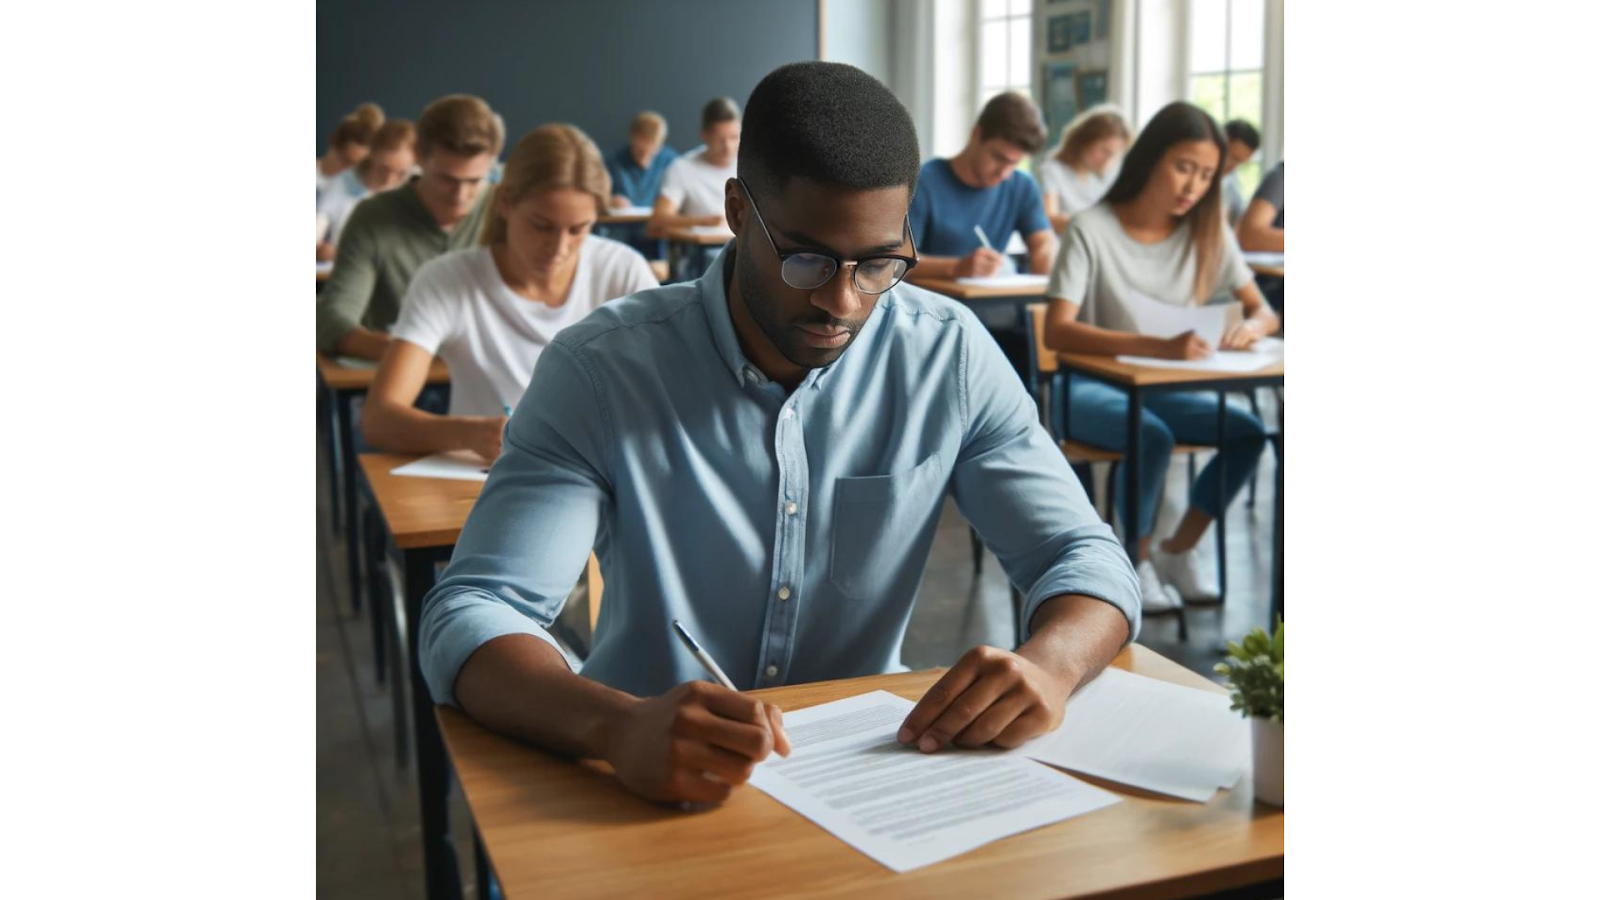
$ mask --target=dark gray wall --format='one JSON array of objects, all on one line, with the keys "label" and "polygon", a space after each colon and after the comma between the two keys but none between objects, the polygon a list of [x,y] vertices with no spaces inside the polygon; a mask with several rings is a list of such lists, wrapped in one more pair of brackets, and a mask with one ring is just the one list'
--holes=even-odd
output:
[{"label": "dark gray wall", "polygon": [[625,141],[628,120],[641,109],[654,109],[668,118],[670,144],[682,150],[698,145],[699,109],[715,95],[730,95],[742,104],[761,77],[781,63],[818,58],[816,0],[470,0],[458,4],[436,0],[322,0],[317,5],[317,154],[340,119],[362,101],[375,100],[389,116],[416,119],[426,102],[447,93],[474,93],[484,98],[507,121],[508,147],[533,127],[552,121],[572,122],[587,132],[605,152]]}]

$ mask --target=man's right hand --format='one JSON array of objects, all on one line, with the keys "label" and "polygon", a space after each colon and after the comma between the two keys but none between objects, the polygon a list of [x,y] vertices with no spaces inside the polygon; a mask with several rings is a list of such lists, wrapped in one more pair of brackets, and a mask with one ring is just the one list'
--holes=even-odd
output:
[{"label": "man's right hand", "polygon": [[792,750],[782,726],[781,711],[775,706],[705,681],[682,683],[661,696],[640,700],[624,715],[615,732],[605,757],[627,789],[650,800],[715,804],[725,801],[734,789],[748,781],[754,766],[775,750],[784,757]]},{"label": "man's right hand", "polygon": [[1004,264],[1003,255],[989,248],[981,247],[959,260],[955,268],[955,278],[971,277],[986,277],[996,274]]},{"label": "man's right hand", "polygon": [[1165,353],[1161,354],[1166,358],[1176,360],[1197,360],[1209,357],[1212,353],[1212,348],[1209,343],[1192,330],[1165,340],[1163,344]]}]

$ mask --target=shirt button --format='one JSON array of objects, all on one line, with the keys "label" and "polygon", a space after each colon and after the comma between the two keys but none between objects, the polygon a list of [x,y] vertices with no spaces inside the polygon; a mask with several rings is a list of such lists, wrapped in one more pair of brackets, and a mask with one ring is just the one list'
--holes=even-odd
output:
[{"label": "shirt button", "polygon": [[796,514],[798,509],[797,503],[793,501],[790,501],[785,504],[784,510],[786,514],[792,516]]},{"label": "shirt button", "polygon": [[782,419],[792,419],[794,416],[794,412],[792,408],[785,408],[782,415]]},{"label": "shirt button", "polygon": [[778,599],[786,601],[791,596],[791,592],[789,586],[781,586],[777,593]]},{"label": "shirt button", "polygon": [[773,665],[769,665],[766,670],[766,675],[770,678],[776,677],[779,671],[777,666]]}]

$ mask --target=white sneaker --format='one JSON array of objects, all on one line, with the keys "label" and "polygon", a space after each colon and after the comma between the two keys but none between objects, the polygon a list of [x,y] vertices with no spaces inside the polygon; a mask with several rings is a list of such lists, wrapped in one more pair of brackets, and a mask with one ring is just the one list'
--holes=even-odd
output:
[{"label": "white sneaker", "polygon": [[1171,611],[1181,606],[1181,598],[1176,590],[1163,583],[1151,562],[1148,559],[1139,563],[1136,570],[1141,591],[1142,610],[1146,613],[1157,613]]},{"label": "white sneaker", "polygon": [[1157,546],[1151,549],[1151,558],[1160,576],[1187,601],[1215,601],[1220,599],[1221,591],[1213,556],[1201,556],[1198,546],[1185,552],[1175,554],[1164,552]]}]

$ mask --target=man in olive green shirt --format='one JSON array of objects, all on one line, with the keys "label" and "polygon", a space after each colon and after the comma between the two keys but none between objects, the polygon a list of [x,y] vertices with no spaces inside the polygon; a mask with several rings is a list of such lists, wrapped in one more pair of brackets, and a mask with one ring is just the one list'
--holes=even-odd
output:
[{"label": "man in olive green shirt", "polygon": [[414,273],[426,262],[446,252],[469,247],[477,241],[491,195],[482,189],[505,140],[502,120],[480,98],[455,94],[428,104],[418,122],[418,154],[422,173],[398,188],[369,197],[354,208],[340,238],[332,274],[319,294],[317,306],[317,348],[323,352],[375,360],[380,359],[389,344],[387,329],[398,319],[403,298]]}]

